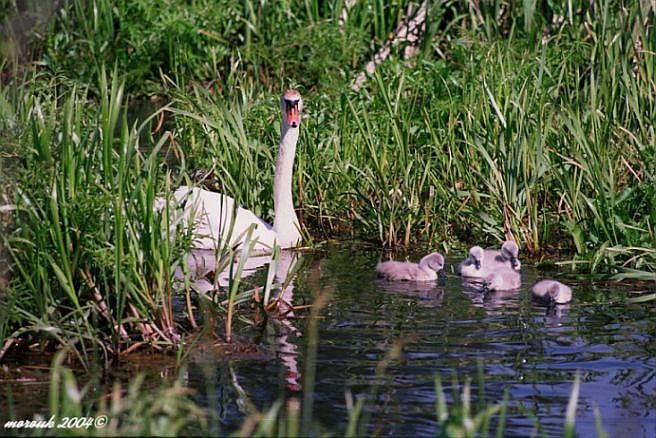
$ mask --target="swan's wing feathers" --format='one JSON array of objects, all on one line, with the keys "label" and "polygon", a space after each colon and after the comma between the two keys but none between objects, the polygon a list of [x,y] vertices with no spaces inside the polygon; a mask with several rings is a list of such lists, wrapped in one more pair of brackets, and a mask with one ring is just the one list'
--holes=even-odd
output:
[{"label": "swan's wing feathers", "polygon": [[[235,202],[232,197],[194,187],[181,186],[174,193],[175,204],[176,208],[171,221],[173,229],[181,222],[186,230],[193,222],[193,240],[195,248],[215,249],[219,246],[227,244],[233,246],[242,244],[252,225],[253,229],[250,239],[258,241],[253,249],[260,250],[269,249],[273,246],[276,236],[270,225],[245,208]],[[160,210],[166,205],[165,201],[157,199],[156,208]]]}]

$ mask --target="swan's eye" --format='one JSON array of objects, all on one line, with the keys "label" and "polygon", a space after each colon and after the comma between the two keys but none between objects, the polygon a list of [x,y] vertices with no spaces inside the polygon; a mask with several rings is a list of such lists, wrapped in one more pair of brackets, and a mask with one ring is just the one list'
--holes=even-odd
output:
[{"label": "swan's eye", "polygon": [[293,109],[298,107],[298,105],[299,101],[297,100],[284,99],[285,104],[286,106],[286,110],[289,111]]}]

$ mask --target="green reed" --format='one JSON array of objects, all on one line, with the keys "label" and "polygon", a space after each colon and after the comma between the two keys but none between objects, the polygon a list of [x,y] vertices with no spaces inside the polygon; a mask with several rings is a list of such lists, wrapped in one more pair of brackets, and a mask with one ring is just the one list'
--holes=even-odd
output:
[{"label": "green reed", "polygon": [[557,145],[569,163],[558,177],[563,199],[567,202],[568,228],[572,230],[578,252],[584,254],[597,251],[592,260],[593,269],[602,261],[611,265],[618,264],[613,248],[619,249],[624,246],[651,247],[654,241],[653,224],[654,215],[653,190],[653,167],[648,164],[654,158],[653,128],[646,126],[643,121],[654,116],[654,93],[639,93],[638,89],[654,89],[655,81],[645,73],[653,68],[653,55],[646,55],[652,59],[642,58],[645,54],[635,49],[636,44],[654,45],[646,33],[644,12],[637,8],[611,17],[606,3],[598,20],[591,22],[595,43],[588,52],[590,69],[586,88],[566,90],[567,94],[577,105],[565,109],[562,120],[565,133],[564,139],[570,139],[571,145]]},{"label": "green reed", "polygon": [[211,413],[197,405],[192,398],[192,391],[184,387],[181,380],[166,381],[157,388],[147,388],[144,384],[144,374],[137,375],[130,384],[124,386],[117,381],[102,394],[98,394],[90,383],[80,387],[73,372],[63,365],[65,358],[64,352],[59,352],[53,360],[50,383],[48,413],[47,420],[51,416],[55,416],[55,424],[59,424],[66,418],[108,419],[106,423],[77,423],[80,427],[67,429],[67,434],[73,436],[132,436],[136,435],[165,436],[180,434],[207,434]]},{"label": "green reed", "polygon": [[[372,237],[389,246],[423,240],[482,240],[491,244],[513,236],[530,252],[538,252],[565,236],[593,271],[638,262],[643,268],[654,264],[648,253],[638,259],[615,258],[623,246],[648,248],[653,239],[653,179],[651,127],[642,113],[653,111],[653,96],[640,90],[653,89],[651,54],[627,50],[638,40],[650,45],[643,22],[646,11],[632,10],[604,18],[600,9],[593,15],[577,15],[542,39],[526,39],[510,20],[506,39],[493,32],[480,42],[477,32],[464,30],[460,38],[450,41],[447,60],[424,59],[411,68],[392,61],[380,67],[361,93],[344,92],[338,97],[319,92],[307,96],[294,192],[304,223],[328,234],[358,234]],[[270,108],[275,102],[268,93],[250,93],[248,103],[241,99],[224,104],[212,94],[195,91],[193,97],[176,94],[183,108],[195,115],[179,122],[179,130],[192,146],[193,162],[217,169],[229,193],[242,195],[248,205],[265,215],[271,210],[269,198],[271,174],[270,154],[260,156],[259,145],[272,151],[277,143],[274,118],[259,108]],[[614,35],[605,30],[605,40],[586,38],[589,31],[612,21],[618,28]],[[237,138],[215,138],[214,126],[227,126]],[[611,43],[625,48],[617,51],[601,49]],[[243,145],[255,142],[255,152]],[[457,16],[454,22],[462,24],[463,16]]]},{"label": "green reed", "polygon": [[18,137],[31,143],[21,154],[24,164],[13,200],[17,209],[13,219],[13,232],[8,239],[13,275],[10,295],[15,303],[15,310],[2,324],[18,329],[12,337],[41,333],[64,345],[76,338],[73,350],[85,364],[89,361],[90,347],[99,347],[106,358],[119,353],[128,339],[124,327],[127,319],[141,327],[142,335],[150,334],[152,342],[169,342],[176,336],[171,309],[171,277],[180,251],[163,231],[162,218],[152,212],[160,168],[156,158],[164,138],[147,158],[138,151],[137,128],[128,126],[122,102],[122,86],[115,75],[110,85],[102,75],[100,107],[94,111],[80,104],[83,93],[74,88],[65,96],[38,96],[24,109],[25,125]]},{"label": "green reed", "polygon": [[[449,2],[433,6],[429,28],[435,38],[412,63],[404,63],[397,48],[357,93],[350,89],[351,81],[385,40],[407,8],[408,2],[358,2],[340,26],[342,2],[243,2],[216,9],[211,2],[195,2],[186,12],[173,6],[155,17],[151,3],[95,0],[91,9],[78,0],[59,14],[41,47],[39,69],[1,90],[3,137],[21,164],[12,202],[17,205],[10,242],[15,303],[22,310],[10,316],[2,327],[50,333],[58,339],[91,337],[97,324],[103,327],[104,345],[118,351],[127,325],[151,324],[153,342],[174,343],[179,335],[171,313],[172,276],[190,236],[173,236],[169,217],[152,212],[156,195],[169,192],[193,170],[211,170],[221,189],[265,219],[272,219],[271,183],[279,133],[277,94],[286,85],[300,86],[306,102],[293,189],[303,226],[311,237],[360,236],[391,245],[430,242],[430,246],[480,242],[494,244],[512,235],[530,253],[554,246],[572,252],[590,270],[616,274],[618,278],[652,278],[656,263],[655,147],[654,12],[650,3],[620,8],[611,2],[571,2],[542,9],[530,1],[506,10],[500,2],[484,3],[479,10]],[[141,92],[169,97],[167,134],[154,141],[152,154],[140,151],[139,135],[147,125],[129,125],[124,107],[126,96]],[[181,159],[169,170],[156,151],[168,148]],[[116,66],[111,82],[104,77],[104,65]],[[80,358],[91,353],[79,345]],[[126,89],[117,77],[127,78]]]},{"label": "green reed", "polygon": [[[184,333],[197,327],[190,280],[186,275],[181,284],[174,283],[174,271],[178,268],[187,273],[186,256],[191,240],[191,230],[181,230],[171,199],[172,188],[181,183],[169,172],[163,172],[161,149],[172,147],[173,135],[165,132],[147,151],[139,145],[140,133],[150,125],[149,120],[128,124],[122,86],[115,71],[110,83],[102,73],[100,104],[93,109],[81,104],[85,92],[74,89],[64,96],[38,96],[27,106],[18,108],[27,121],[19,138],[31,141],[31,146],[22,152],[24,167],[17,173],[18,181],[13,201],[17,208],[8,242],[14,276],[7,297],[15,306],[2,320],[3,333],[12,341],[32,337],[47,342],[49,338],[59,345],[69,344],[82,363],[87,364],[96,353],[108,360],[143,345],[158,349],[170,349],[179,344]],[[226,340],[232,339],[232,321],[238,315],[237,306],[251,298],[257,289],[238,291],[244,265],[254,241],[239,252],[227,245],[216,249],[217,273],[227,267],[230,260],[239,258],[240,262],[231,276],[227,307],[220,301],[207,303],[226,316]],[[184,294],[187,308],[188,325],[174,315],[172,302],[174,294]],[[230,134],[232,126],[215,126],[217,138],[225,142],[244,141]],[[264,305],[268,305],[273,279],[268,277]],[[257,172],[257,166],[251,166],[252,173]],[[237,146],[230,142],[225,148]]]},{"label": "green reed", "polygon": [[[38,338],[69,346],[84,364],[96,356],[109,357],[142,342],[157,348],[176,345],[191,323],[176,322],[172,307],[174,269],[183,266],[190,236],[175,231],[168,209],[158,214],[152,207],[158,194],[168,194],[194,169],[212,169],[223,190],[266,219],[272,219],[271,182],[279,132],[277,94],[286,85],[300,86],[306,103],[293,192],[303,224],[314,238],[360,236],[388,245],[496,243],[512,235],[529,252],[550,248],[575,252],[576,266],[614,274],[617,279],[653,280],[656,267],[656,155],[654,124],[656,117],[656,46],[653,2],[619,5],[612,1],[529,2],[431,2],[427,31],[435,38],[424,42],[421,56],[406,64],[398,46],[359,92],[351,91],[352,80],[395,29],[410,2],[358,1],[340,27],[343,1],[199,1],[162,9],[152,0],[76,0],[59,13],[43,40],[35,40],[35,60],[23,78],[1,65],[15,80],[0,84],[0,154],[12,160],[11,204],[15,205],[6,237],[11,258],[11,282],[3,300],[12,304],[1,320],[3,339]],[[125,100],[136,95],[159,95],[173,102],[163,112],[173,115],[168,133],[146,146],[138,141],[147,124],[128,124]],[[239,277],[226,300],[216,305],[226,315],[251,298],[255,290],[238,291]],[[277,404],[263,418],[276,419],[285,409],[297,419],[299,406]],[[180,161],[169,169],[157,152],[169,148],[179,151]],[[349,431],[355,433],[363,404],[351,402]],[[188,277],[182,290],[193,314]],[[271,426],[257,420],[263,434],[270,434]],[[222,259],[227,262],[238,255],[227,251]],[[654,300],[653,293],[633,301]],[[285,432],[301,429],[291,422]],[[103,72],[115,68],[110,81]]]}]

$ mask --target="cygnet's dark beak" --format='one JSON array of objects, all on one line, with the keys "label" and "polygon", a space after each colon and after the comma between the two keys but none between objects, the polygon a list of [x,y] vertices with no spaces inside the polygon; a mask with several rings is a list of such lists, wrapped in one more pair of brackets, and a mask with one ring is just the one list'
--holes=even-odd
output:
[{"label": "cygnet's dark beak", "polygon": [[474,265],[475,263],[475,267],[478,271],[479,268],[480,270],[481,264],[479,260],[475,260]]},{"label": "cygnet's dark beak", "polygon": [[548,309],[556,307],[556,303],[554,295],[557,291],[553,288],[548,288],[545,294],[534,294],[534,299],[538,302],[543,305]]},{"label": "cygnet's dark beak", "polygon": [[549,312],[553,311],[556,307],[556,302],[554,298],[551,294],[547,294],[545,297],[545,304],[547,311],[548,312]]},{"label": "cygnet's dark beak", "polygon": [[519,269],[520,265],[519,260],[515,257],[511,257],[511,264],[512,268],[516,270]]}]

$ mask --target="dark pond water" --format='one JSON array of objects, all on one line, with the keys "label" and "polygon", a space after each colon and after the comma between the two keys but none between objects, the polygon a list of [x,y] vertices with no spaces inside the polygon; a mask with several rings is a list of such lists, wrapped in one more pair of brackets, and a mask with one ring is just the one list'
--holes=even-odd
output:
[{"label": "dark pond water", "polygon": [[[574,301],[551,314],[530,300],[530,285],[546,275],[524,264],[521,291],[483,296],[463,288],[460,278],[452,272],[458,258],[447,258],[449,272],[441,286],[424,288],[382,282],[375,277],[374,266],[381,256],[380,251],[337,246],[320,255],[303,256],[312,259],[294,280],[294,303],[310,302],[319,289],[333,294],[320,319],[314,399],[314,418],[325,428],[339,434],[345,431],[348,415],[345,402],[345,390],[357,397],[366,397],[365,414],[371,424],[367,432],[390,436],[433,435],[439,433],[435,408],[435,375],[440,376],[450,403],[455,391],[462,392],[451,380],[455,374],[461,383],[468,376],[472,377],[472,405],[475,412],[481,402],[494,403],[501,401],[505,390],[510,394],[506,423],[506,436],[562,436],[566,407],[577,371],[581,377],[580,397],[577,410],[576,431],[581,436],[597,436],[594,411],[598,410],[603,426],[611,437],[655,437],[656,429],[656,310],[653,304],[610,304],[627,291],[625,286],[597,284],[550,271],[547,275],[573,286]],[[296,318],[264,335],[263,344],[276,352],[276,359],[232,362],[199,361],[189,366],[188,383],[199,391],[198,400],[218,411],[224,433],[240,425],[248,402],[262,408],[281,398],[291,397],[303,382],[306,367],[307,319]],[[402,359],[390,362],[382,375],[376,369],[389,351],[402,341]],[[483,368],[484,380],[482,387],[477,377],[479,367]]]},{"label": "dark pond water", "polygon": [[[596,436],[595,409],[610,437],[656,437],[656,306],[652,304],[621,304],[619,298],[628,292],[627,286],[594,282],[554,272],[542,273],[523,263],[521,291],[483,296],[465,288],[452,270],[461,257],[447,256],[447,274],[441,286],[421,288],[406,284],[393,284],[376,279],[374,266],[383,256],[379,250],[340,245],[321,253],[301,255],[303,266],[285,295],[296,304],[310,304],[318,293],[329,293],[331,297],[318,322],[318,345],[316,353],[314,392],[314,419],[324,429],[341,436],[349,419],[344,395],[348,390],[355,398],[366,397],[363,418],[369,426],[365,433],[389,436],[431,436],[441,433],[436,418],[434,376],[440,376],[450,407],[461,392],[464,379],[471,376],[472,408],[476,414],[482,405],[500,402],[507,390],[509,397],[505,436],[563,436],[565,411],[577,371],[581,378],[580,397],[577,409],[576,430],[580,437]],[[228,362],[212,354],[198,355],[187,365],[186,382],[196,393],[196,401],[216,412],[220,421],[211,432],[224,434],[239,428],[251,404],[262,410],[277,401],[295,397],[302,402],[307,366],[309,311],[296,311],[296,318],[269,324],[264,334],[241,334],[239,338],[258,342],[267,355]],[[48,367],[32,368],[42,376],[26,380],[3,377],[0,418],[29,418],[36,412],[47,413]],[[574,302],[550,314],[530,300],[530,285],[547,275],[573,286]],[[127,382],[135,371],[147,370],[149,362],[157,369],[146,382],[154,388],[173,375],[174,364],[154,364],[152,358],[136,362],[144,367],[124,366],[122,380]],[[402,355],[381,371],[380,362],[401,342]],[[250,277],[253,284],[261,284],[267,276],[265,267]],[[478,376],[481,367],[484,377],[482,384]],[[459,386],[451,380],[457,375]]]}]

